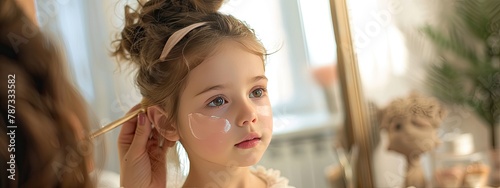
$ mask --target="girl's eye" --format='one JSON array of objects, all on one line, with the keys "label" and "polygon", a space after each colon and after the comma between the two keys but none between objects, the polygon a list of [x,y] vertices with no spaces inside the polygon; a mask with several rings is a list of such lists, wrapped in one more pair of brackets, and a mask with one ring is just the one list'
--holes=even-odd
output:
[{"label": "girl's eye", "polygon": [[217,107],[222,105],[228,102],[223,98],[221,97],[217,97],[208,104],[209,107]]},{"label": "girl's eye", "polygon": [[251,92],[249,97],[252,98],[259,98],[263,96],[265,91],[265,89],[261,88],[259,88]]}]

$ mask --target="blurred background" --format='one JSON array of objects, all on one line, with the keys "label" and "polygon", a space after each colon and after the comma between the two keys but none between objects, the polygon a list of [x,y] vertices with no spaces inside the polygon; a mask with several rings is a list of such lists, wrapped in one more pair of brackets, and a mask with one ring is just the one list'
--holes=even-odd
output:
[{"label": "blurred background", "polygon": [[[374,0],[370,1],[348,0],[352,36],[362,85],[366,102],[374,104],[376,109],[369,109],[373,111],[383,108],[396,99],[407,97],[409,93],[416,91],[424,95],[437,98],[445,105],[449,115],[443,120],[437,132],[441,143],[436,149],[424,154],[421,162],[429,187],[467,187],[500,186],[500,159],[498,143],[500,111],[500,64],[498,60],[498,42],[500,10],[499,1],[479,0],[464,1],[446,0],[437,1],[427,0],[416,1],[406,0]],[[386,130],[374,132],[380,136],[379,142],[373,150],[373,175],[374,187],[405,187],[406,167],[406,160],[401,154],[387,150],[389,142]]]},{"label": "blurred background", "polygon": [[[336,185],[334,181],[342,177],[344,172],[338,170],[345,153],[337,147],[345,135],[344,119],[345,115],[342,98],[337,69],[337,48],[332,21],[331,0],[230,0],[221,8],[221,12],[231,14],[244,21],[254,29],[271,55],[267,58],[266,75],[269,79],[269,88],[274,118],[274,135],[272,143],[260,163],[266,167],[281,170],[282,175],[290,179],[290,185],[298,187],[329,187]],[[433,1],[429,0],[414,1],[408,0],[347,0],[353,44],[356,54],[362,88],[366,101],[374,106],[373,111],[383,107],[396,98],[403,97],[412,91],[428,91],[425,83],[427,67],[443,58],[443,52],[433,40],[423,34],[422,29],[426,26],[446,31],[450,17],[456,17],[454,0]],[[141,97],[134,85],[133,74],[128,70],[119,70],[110,54],[113,41],[124,26],[124,4],[137,4],[135,0],[37,0],[39,25],[64,47],[74,81],[103,126],[118,118],[140,101]],[[439,138],[445,138],[446,133],[468,134],[467,142],[473,146],[469,153],[485,152],[490,149],[489,126],[471,109],[456,103],[449,106],[449,114],[439,131]],[[381,138],[373,149],[373,169],[374,187],[402,187],[404,183],[406,162],[403,156],[387,150],[387,137],[384,132],[375,131],[376,138]],[[107,158],[104,169],[116,173],[120,172],[116,144],[119,129],[106,134]],[[428,153],[422,162],[427,175],[431,180],[436,160]]]}]

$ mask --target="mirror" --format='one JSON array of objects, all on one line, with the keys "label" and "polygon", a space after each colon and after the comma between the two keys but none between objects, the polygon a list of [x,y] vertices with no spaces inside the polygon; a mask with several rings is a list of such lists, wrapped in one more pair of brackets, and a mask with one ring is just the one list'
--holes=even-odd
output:
[{"label": "mirror", "polygon": [[[335,24],[339,60],[338,67],[343,90],[346,109],[346,124],[351,124],[353,132],[350,142],[360,147],[359,163],[367,172],[358,165],[356,173],[358,186],[370,181],[370,187],[405,187],[409,186],[424,187],[497,186],[500,178],[498,146],[498,104],[499,67],[497,46],[499,11],[498,1],[411,1],[379,0],[360,3],[354,0],[332,0],[332,16]],[[418,111],[427,111],[423,117]]]}]

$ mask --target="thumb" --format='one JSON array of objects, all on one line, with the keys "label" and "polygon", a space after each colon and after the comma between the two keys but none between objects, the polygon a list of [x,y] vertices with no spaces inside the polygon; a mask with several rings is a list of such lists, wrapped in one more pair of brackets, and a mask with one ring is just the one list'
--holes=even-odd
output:
[{"label": "thumb", "polygon": [[151,125],[151,123],[145,114],[146,113],[139,113],[138,115],[138,119],[136,128],[133,140],[129,150],[129,152],[137,153],[138,154],[142,153],[146,151],[147,143],[152,130]]}]

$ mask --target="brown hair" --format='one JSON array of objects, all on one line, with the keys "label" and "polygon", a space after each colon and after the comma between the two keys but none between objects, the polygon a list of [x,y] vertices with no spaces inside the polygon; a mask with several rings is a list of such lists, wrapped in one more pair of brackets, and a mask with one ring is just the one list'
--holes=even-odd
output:
[{"label": "brown hair", "polygon": [[[137,67],[138,71],[136,77],[136,82],[143,97],[143,107],[158,105],[168,112],[167,122],[175,122],[180,94],[185,86],[186,78],[190,71],[198,65],[209,55],[214,52],[215,48],[219,42],[229,39],[237,41],[245,47],[248,51],[264,58],[266,54],[264,47],[256,37],[254,31],[241,21],[230,15],[221,14],[218,10],[222,4],[223,0],[150,0],[143,4],[139,3],[139,8],[135,11],[129,6],[125,6],[125,26],[121,34],[121,38],[117,39],[118,44],[113,54],[119,58],[127,60]],[[192,30],[174,46],[164,61],[158,59],[167,40],[173,33],[185,27],[198,22],[206,22],[207,24]]]},{"label": "brown hair", "polygon": [[[86,163],[92,156],[92,147],[84,148],[92,145],[81,145],[85,143],[79,135],[80,131],[89,131],[89,122],[84,101],[71,84],[64,70],[65,64],[56,48],[25,15],[13,0],[0,0],[0,83],[4,84],[11,83],[15,88],[0,87],[1,122],[0,147],[1,170],[0,187],[94,187],[89,177],[89,170]],[[10,165],[5,162],[11,161],[11,154],[15,155],[15,180],[8,179]],[[15,152],[11,153],[6,150],[13,139]],[[15,113],[8,113],[8,104],[15,106]],[[15,138],[11,139],[6,133],[15,130]],[[14,103],[7,101],[9,95],[14,95]],[[7,129],[9,125],[17,125],[16,129]],[[83,130],[75,128],[74,124],[80,124]],[[13,119],[16,124],[12,124],[7,119]],[[16,119],[6,117],[12,114]],[[26,28],[34,29],[28,32]],[[7,75],[15,75],[15,78]]]}]

